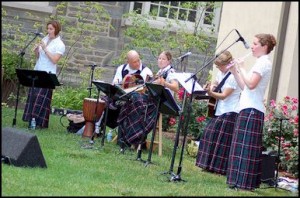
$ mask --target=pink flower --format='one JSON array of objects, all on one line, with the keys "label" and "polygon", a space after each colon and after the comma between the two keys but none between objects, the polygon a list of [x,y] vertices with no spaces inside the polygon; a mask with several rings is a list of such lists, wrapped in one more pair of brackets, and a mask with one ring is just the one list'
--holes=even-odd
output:
[{"label": "pink flower", "polygon": [[184,96],[184,88],[183,87],[179,89],[177,93],[178,95],[179,100],[183,100]]},{"label": "pink flower", "polygon": [[196,120],[199,124],[200,123],[204,121],[206,119],[205,116],[200,116],[202,117],[197,117]]},{"label": "pink flower", "polygon": [[297,105],[292,105],[292,110],[294,110],[292,111],[297,110],[298,106],[297,108]]},{"label": "pink flower", "polygon": [[176,119],[172,117],[169,119],[169,123],[168,121],[169,125],[171,125],[172,126],[176,124]]},{"label": "pink flower", "polygon": [[284,100],[287,101],[291,100],[290,99],[290,97],[289,96],[285,96]]},{"label": "pink flower", "polygon": [[298,137],[298,129],[294,129],[293,134],[294,137]]},{"label": "pink flower", "polygon": [[294,124],[297,125],[298,125],[299,121],[298,118],[299,118],[297,114],[294,118]]},{"label": "pink flower", "polygon": [[276,101],[272,99],[270,102],[270,106],[275,108],[276,106]]},{"label": "pink flower", "polygon": [[293,98],[291,99],[294,104],[297,104],[298,103],[298,99],[297,98]]}]

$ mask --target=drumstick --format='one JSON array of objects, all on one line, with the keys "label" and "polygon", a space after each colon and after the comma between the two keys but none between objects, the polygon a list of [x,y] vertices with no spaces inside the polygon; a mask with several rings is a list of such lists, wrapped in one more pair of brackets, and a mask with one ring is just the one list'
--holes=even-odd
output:
[{"label": "drumstick", "polygon": [[[239,59],[243,61],[253,53],[251,52],[250,52],[244,56],[240,58]],[[233,61],[232,61],[225,67],[228,69],[232,67],[234,64],[235,66],[235,62]]]}]

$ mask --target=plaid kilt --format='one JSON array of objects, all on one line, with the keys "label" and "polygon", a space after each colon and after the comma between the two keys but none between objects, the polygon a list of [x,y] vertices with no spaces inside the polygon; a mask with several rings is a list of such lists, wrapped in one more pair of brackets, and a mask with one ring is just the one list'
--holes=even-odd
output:
[{"label": "plaid kilt", "polygon": [[209,171],[214,172],[225,175],[226,174],[228,157],[231,145],[232,135],[234,129],[234,125],[238,114],[233,112],[229,113],[226,113],[220,116],[211,119],[207,126],[205,127],[204,132],[200,140],[199,145],[198,152],[196,160],[196,166],[198,166]]},{"label": "plaid kilt", "polygon": [[[134,92],[131,97],[122,107],[119,115],[117,120],[119,129],[122,136],[121,138],[128,143],[133,144],[138,144],[141,140],[142,137],[146,138],[148,133],[155,127],[156,117],[156,105],[152,97],[146,94],[142,94]],[[146,113],[146,118],[144,117]]]},{"label": "plaid kilt", "polygon": [[[53,90],[52,89],[38,88],[34,88],[33,94],[33,98],[31,100],[31,92],[32,88],[29,88],[29,90],[24,112],[22,119],[23,121],[27,121],[31,120],[31,110],[32,112],[32,117],[34,117],[36,121],[36,126],[43,128],[48,128],[49,123],[50,109],[51,102]],[[32,102],[32,104],[30,104],[30,99]],[[32,105],[31,108],[30,107],[29,109],[30,105]]]},{"label": "plaid kilt", "polygon": [[238,116],[237,121],[233,135],[231,149],[229,155],[228,161],[227,178],[227,183],[231,186],[235,186],[239,188],[251,190],[258,188],[261,182],[262,166],[262,141],[264,118],[264,113],[252,108],[248,108],[241,111]]}]

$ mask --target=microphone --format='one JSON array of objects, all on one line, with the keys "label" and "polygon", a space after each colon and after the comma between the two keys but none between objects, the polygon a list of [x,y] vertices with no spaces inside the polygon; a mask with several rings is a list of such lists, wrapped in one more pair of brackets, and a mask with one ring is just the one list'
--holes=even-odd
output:
[{"label": "microphone", "polygon": [[177,58],[178,59],[182,59],[192,54],[191,52],[187,52],[187,53]]},{"label": "microphone", "polygon": [[35,35],[40,37],[41,38],[45,37],[44,36],[44,34],[40,32],[33,32],[34,35],[35,33]]},{"label": "microphone", "polygon": [[241,35],[237,29],[235,29],[235,30],[239,36],[239,38],[240,36],[239,41],[242,41],[244,45],[245,48],[248,49],[249,49],[249,46],[245,40]]}]

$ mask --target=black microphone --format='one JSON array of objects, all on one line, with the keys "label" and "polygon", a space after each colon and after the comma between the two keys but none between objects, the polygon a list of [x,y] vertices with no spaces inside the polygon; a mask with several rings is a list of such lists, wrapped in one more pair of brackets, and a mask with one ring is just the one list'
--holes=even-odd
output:
[{"label": "black microphone", "polygon": [[235,29],[235,30],[239,36],[239,38],[240,36],[239,41],[242,41],[244,45],[245,48],[248,49],[249,49],[249,46],[245,40],[241,35],[237,29]]},{"label": "black microphone", "polygon": [[35,33],[35,35],[40,37],[41,38],[45,37],[44,36],[44,34],[40,32],[33,32],[34,35]]},{"label": "black microphone", "polygon": [[178,59],[182,59],[192,54],[191,52],[187,52],[187,53],[177,58]]}]

